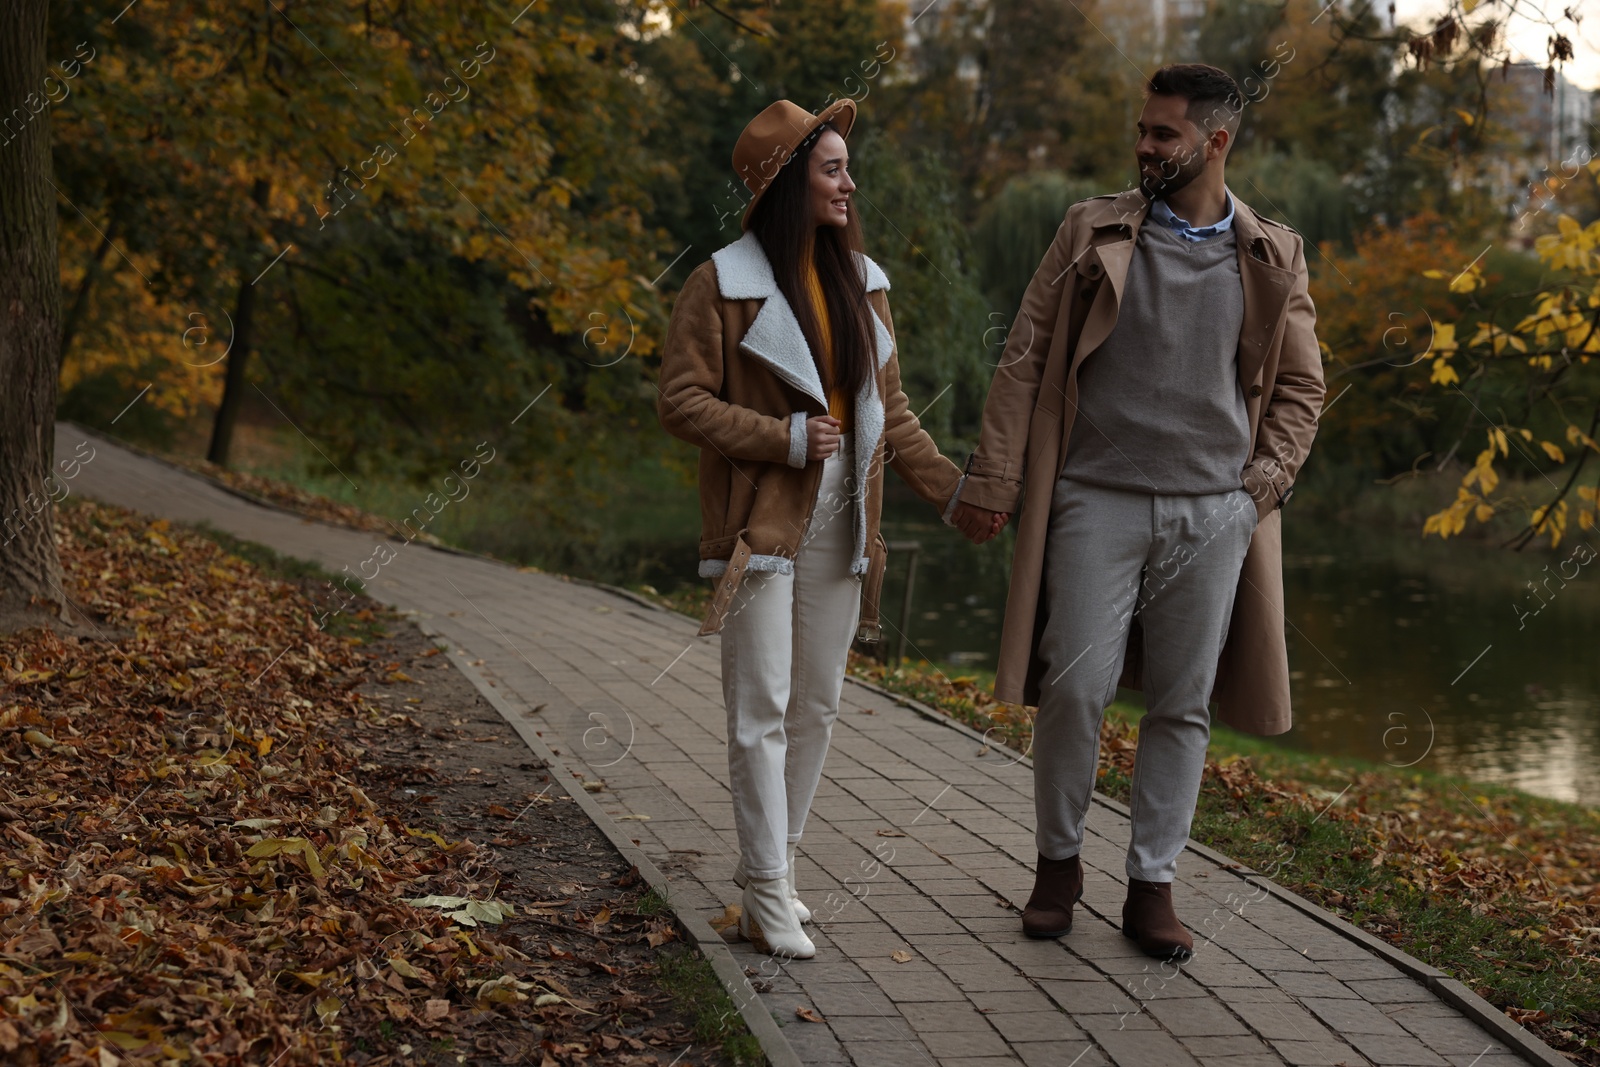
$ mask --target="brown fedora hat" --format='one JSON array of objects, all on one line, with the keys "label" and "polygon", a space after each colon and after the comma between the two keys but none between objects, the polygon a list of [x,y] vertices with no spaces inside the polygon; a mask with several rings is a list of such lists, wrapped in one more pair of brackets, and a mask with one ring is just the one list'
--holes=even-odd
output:
[{"label": "brown fedora hat", "polygon": [[857,114],[856,101],[845,96],[814,115],[786,98],[776,101],[751,120],[740,135],[733,152],[733,169],[753,195],[741,219],[741,228],[746,230],[753,209],[783,166],[806,137],[825,122],[833,122],[841,136],[847,136]]}]

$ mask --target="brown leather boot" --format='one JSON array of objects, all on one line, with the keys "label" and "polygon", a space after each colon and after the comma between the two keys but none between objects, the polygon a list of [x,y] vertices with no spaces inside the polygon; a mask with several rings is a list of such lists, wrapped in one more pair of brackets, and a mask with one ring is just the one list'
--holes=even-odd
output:
[{"label": "brown leather boot", "polygon": [[1035,885],[1022,915],[1024,934],[1034,938],[1056,938],[1064,935],[1071,930],[1073,906],[1082,895],[1083,875],[1080,857],[1076,855],[1063,860],[1051,860],[1039,855],[1037,863]]},{"label": "brown leather boot", "polygon": [[1186,960],[1193,954],[1193,940],[1176,915],[1171,900],[1172,882],[1157,883],[1130,878],[1123,910],[1122,933],[1135,941],[1143,952],[1158,959],[1179,961]]}]

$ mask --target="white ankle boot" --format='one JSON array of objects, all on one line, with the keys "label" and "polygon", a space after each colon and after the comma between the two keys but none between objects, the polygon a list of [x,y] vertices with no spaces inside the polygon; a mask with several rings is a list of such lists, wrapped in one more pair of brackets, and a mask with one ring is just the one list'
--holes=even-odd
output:
[{"label": "white ankle boot", "polygon": [[[786,878],[789,899],[798,921],[802,923],[812,922],[812,914],[808,907],[799,899],[795,883],[797,843],[790,843],[787,848],[788,872]],[[749,880],[744,871],[742,861],[736,864],[733,880],[738,887],[744,888]]]},{"label": "white ankle boot", "polygon": [[744,887],[739,925],[741,935],[760,951],[776,956],[805,959],[815,956],[815,946],[803,931],[794,913],[784,878],[761,879],[750,877]]}]

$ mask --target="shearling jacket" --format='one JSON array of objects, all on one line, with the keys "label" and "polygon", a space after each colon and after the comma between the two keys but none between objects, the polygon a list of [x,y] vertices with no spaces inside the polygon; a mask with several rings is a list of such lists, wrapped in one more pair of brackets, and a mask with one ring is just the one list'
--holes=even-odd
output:
[{"label": "shearling jacket", "polygon": [[[745,571],[789,573],[819,494],[822,461],[807,461],[807,418],[828,413],[827,401],[813,355],[791,306],[779,290],[769,261],[754,231],[747,231],[690,273],[674,306],[662,350],[657,411],[664,429],[700,448],[699,487],[702,521],[699,574],[722,579],[741,535],[749,551],[748,564],[734,569],[733,582]],[[854,455],[848,456],[847,499],[821,504],[851,510],[853,535],[851,573],[863,579],[859,639],[879,640],[879,598],[888,549],[879,531],[884,463],[889,465],[949,523],[962,474],[922,428],[901,388],[897,346],[887,298],[889,279],[870,257],[857,253],[862,280],[873,315],[876,367],[853,399]]]}]

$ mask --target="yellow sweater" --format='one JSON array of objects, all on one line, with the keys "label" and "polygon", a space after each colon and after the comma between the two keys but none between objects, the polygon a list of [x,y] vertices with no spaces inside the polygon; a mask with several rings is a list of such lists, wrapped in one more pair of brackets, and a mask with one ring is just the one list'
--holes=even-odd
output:
[{"label": "yellow sweater", "polygon": [[851,405],[841,389],[831,388],[834,377],[834,352],[830,320],[820,280],[811,255],[807,254],[803,258],[805,280],[822,336],[821,362],[824,379],[824,388],[828,390],[829,414],[841,421],[841,432],[850,432],[853,427]]}]

